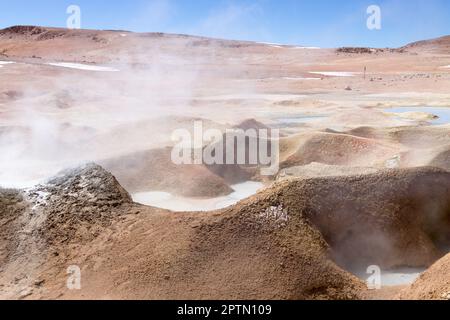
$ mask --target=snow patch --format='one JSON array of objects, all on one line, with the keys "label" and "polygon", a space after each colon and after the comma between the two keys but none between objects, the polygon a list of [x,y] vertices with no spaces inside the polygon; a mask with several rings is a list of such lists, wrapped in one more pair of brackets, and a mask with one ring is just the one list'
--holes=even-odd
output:
[{"label": "snow patch", "polygon": [[82,64],[74,63],[49,63],[46,65],[61,67],[67,68],[74,69],[89,71],[113,72],[117,72],[120,70],[111,67],[107,67],[101,66]]},{"label": "snow patch", "polygon": [[321,80],[321,78],[305,77],[284,77],[281,79],[286,80],[290,80],[294,81],[299,80]]},{"label": "snow patch", "polygon": [[282,47],[283,45],[278,43],[264,42],[256,42],[259,44],[273,46]]},{"label": "snow patch", "polygon": [[318,47],[306,47],[298,46],[296,47],[291,48],[293,49],[297,49],[312,50],[318,50],[322,48]]},{"label": "snow patch", "polygon": [[360,73],[354,72],[309,72],[310,74],[314,74],[327,76],[336,77],[353,77]]},{"label": "snow patch", "polygon": [[302,81],[317,80],[321,80],[321,78],[315,77],[317,78],[311,77],[304,77],[298,76],[300,77],[273,77],[261,78],[257,80],[266,80],[264,81],[271,80],[279,80],[296,81]]},{"label": "snow patch", "polygon": [[270,46],[276,48],[282,48],[295,49],[310,50],[314,50],[321,49],[320,47],[306,46],[296,46],[283,44],[267,42],[256,42],[259,44]]},{"label": "snow patch", "polygon": [[15,62],[11,61],[0,61],[0,68],[2,68],[6,65],[15,64]]}]

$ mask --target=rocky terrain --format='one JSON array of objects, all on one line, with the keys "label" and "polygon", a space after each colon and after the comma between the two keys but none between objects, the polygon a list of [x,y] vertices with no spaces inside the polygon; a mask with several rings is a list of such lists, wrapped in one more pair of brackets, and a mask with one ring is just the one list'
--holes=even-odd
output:
[{"label": "rocky terrain", "polygon": [[[154,208],[133,204],[128,194],[108,172],[93,163],[60,174],[46,183],[31,190],[2,192],[2,298],[158,299],[227,299],[362,299],[366,294],[365,284],[346,271],[373,264],[388,268],[399,266],[428,266],[441,257],[449,246],[450,215],[449,190],[450,176],[448,172],[431,168],[390,171],[339,178],[297,178],[281,182],[230,208],[210,213],[175,214]],[[68,291],[65,287],[65,267],[76,262],[83,266],[83,291]],[[405,297],[421,297],[420,292],[435,275],[446,277],[437,269],[443,263],[438,262],[414,284],[411,291],[405,291]],[[445,282],[436,281],[442,288],[446,288]],[[424,298],[443,298],[431,295]]]},{"label": "rocky terrain", "polygon": [[[0,175],[0,298],[7,299],[377,299],[449,299],[450,203],[450,93],[450,39],[446,37],[423,41],[396,48],[348,48],[328,49],[213,39],[183,35],[118,31],[72,30],[31,26],[15,26],[0,31]],[[280,172],[272,176],[260,175],[261,166],[244,164],[176,165],[171,158],[174,131],[181,130],[194,138],[196,122],[221,133],[217,145],[227,140],[227,130],[280,130],[279,140],[251,136],[245,141],[246,157],[251,143],[266,141],[269,146],[279,143]],[[149,194],[161,201],[183,201],[203,204],[213,200],[228,203],[213,210],[175,212],[135,202],[137,193]],[[364,275],[369,266],[378,266],[386,276],[406,269],[422,270],[417,279],[397,285],[382,284],[382,290],[368,290]],[[75,265],[81,271],[81,290],[67,288],[68,270]],[[264,188],[250,194],[238,195],[239,184],[256,183]],[[204,138],[197,147],[204,151],[209,140]]]},{"label": "rocky terrain", "polygon": [[[313,298],[334,299],[355,299],[363,287],[361,282],[335,265],[329,258],[328,247],[318,231],[300,215],[286,216],[271,207],[261,206],[257,214],[245,204],[225,211],[221,214],[177,215],[132,203],[128,194],[109,173],[93,164],[64,172],[33,190],[2,193],[2,204],[8,209],[2,212],[2,220],[8,216],[8,221],[2,222],[3,249],[2,262],[2,297],[35,298],[59,297],[64,298],[170,298],[174,299],[223,298],[309,299]],[[58,268],[72,260],[84,263],[87,288],[74,296],[64,288],[64,270]],[[30,218],[34,221],[33,229],[19,237],[21,223]],[[23,274],[37,255],[43,258],[34,265],[34,274]],[[24,242],[31,245],[18,252]],[[294,280],[291,273],[299,274]],[[25,260],[28,265],[20,265]],[[322,270],[314,276],[316,270]],[[305,273],[298,273],[299,268]]]}]

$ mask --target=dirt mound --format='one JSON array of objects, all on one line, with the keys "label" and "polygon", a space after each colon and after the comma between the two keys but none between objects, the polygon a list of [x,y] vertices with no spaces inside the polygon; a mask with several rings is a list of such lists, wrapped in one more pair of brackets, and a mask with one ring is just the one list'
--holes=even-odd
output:
[{"label": "dirt mound", "polygon": [[221,177],[214,174],[203,165],[176,165],[171,159],[171,148],[157,149],[137,153],[113,159],[102,161],[101,163],[105,168],[113,173],[124,187],[131,192],[164,191],[188,197],[215,197],[229,194],[233,191]]},{"label": "dirt mound", "polygon": [[377,172],[377,169],[372,168],[340,166],[328,165],[317,163],[312,163],[305,166],[300,166],[283,169],[280,173],[277,178],[279,180],[300,178],[307,179],[319,177],[331,177],[344,176],[359,175],[373,173]]},{"label": "dirt mound", "polygon": [[427,148],[448,145],[449,140],[449,136],[448,129],[444,127],[409,127],[403,128],[392,129],[388,131],[388,137],[393,140],[406,146],[413,148]]},{"label": "dirt mound", "polygon": [[381,143],[375,140],[342,134],[320,133],[315,133],[306,135],[289,138],[281,141],[282,161],[281,166],[284,168],[309,164],[314,162],[332,165],[369,167],[384,165],[385,161],[396,155],[399,151],[387,144]]},{"label": "dirt mound", "polygon": [[[337,267],[330,258],[347,267],[378,265],[383,268],[399,266],[422,266],[432,264],[441,254],[438,247],[450,243],[447,237],[450,229],[449,214],[450,173],[432,168],[406,170],[390,170],[374,174],[349,177],[321,178],[284,181],[230,208],[214,213],[174,215],[148,208],[140,208],[141,214],[122,225],[115,224],[117,236],[108,236],[108,244],[105,248],[105,241],[90,243],[90,247],[96,247],[93,253],[102,263],[99,269],[86,268],[88,288],[83,291],[85,298],[104,297],[139,299],[243,299],[360,299],[364,288],[360,281]],[[68,298],[78,297],[74,292]]]},{"label": "dirt mound", "polygon": [[76,234],[100,232],[101,226],[110,224],[115,218],[122,206],[132,202],[130,195],[120,185],[112,175],[96,164],[88,164],[75,169],[65,170],[44,184],[38,186],[27,192],[28,200],[35,205],[33,210],[41,212],[43,220],[41,231],[44,237],[51,241],[65,241],[72,240]]},{"label": "dirt mound", "polygon": [[371,127],[363,126],[365,127],[360,127],[344,132],[346,134],[358,137],[385,141],[394,144],[400,144],[406,147],[414,149],[427,149],[433,147],[438,147],[447,146],[449,141],[448,128],[436,126],[421,126],[415,127],[409,126],[395,127],[389,128]]},{"label": "dirt mound", "polygon": [[[399,266],[419,266],[430,265],[441,255],[439,248],[449,245],[450,215],[450,173],[432,168],[386,171],[373,174],[348,177],[320,178],[283,181],[232,207],[215,213],[175,214],[162,210],[130,204],[128,195],[112,176],[96,165],[87,166],[63,173],[44,186],[30,192],[29,201],[34,204],[34,210],[48,212],[42,228],[50,239],[60,240],[48,242],[62,254],[45,260],[45,272],[38,275],[45,283],[39,297],[98,299],[105,298],[154,299],[360,299],[364,297],[364,284],[337,266],[331,259],[346,267],[378,265],[384,268]],[[74,261],[83,266],[83,292],[65,290],[66,266]]]},{"label": "dirt mound", "polygon": [[234,127],[235,129],[248,130],[252,129],[257,130],[269,130],[269,127],[262,123],[254,119],[247,119]]},{"label": "dirt mound", "polygon": [[350,268],[366,267],[370,265],[378,265],[384,268],[403,266],[417,267],[430,265],[440,256],[440,248],[445,248],[450,242],[449,236],[450,226],[450,173],[432,168],[420,168],[405,170],[388,170],[373,174],[348,177],[325,178],[290,180],[280,183],[272,193],[270,197],[290,210],[290,214],[301,214],[308,218],[321,232],[332,248],[334,257],[340,264]]},{"label": "dirt mound", "polygon": [[[9,261],[8,268],[0,278],[4,283],[13,283],[12,287],[6,286],[7,297],[46,298],[68,299],[72,298],[93,299],[111,298],[134,299],[360,299],[364,290],[363,283],[338,267],[329,259],[329,248],[318,231],[308,223],[305,217],[281,205],[270,190],[229,209],[214,213],[182,214],[175,215],[166,211],[131,204],[129,196],[112,175],[96,165],[90,164],[76,169],[65,171],[44,185],[26,192],[27,203],[32,205],[26,218],[32,217],[31,234],[25,237],[28,250],[15,252],[17,258]],[[66,288],[67,266],[75,263],[82,267],[82,291],[71,291]],[[2,208],[23,201],[18,191],[5,191],[1,201]],[[14,284],[14,278],[26,273],[19,285]],[[34,257],[39,257],[34,264],[23,262]],[[0,297],[5,293],[0,288]],[[20,265],[28,267],[21,270]]]},{"label": "dirt mound", "polygon": [[412,286],[404,290],[400,295],[400,299],[415,300],[450,300],[450,255],[448,255],[438,261],[425,272],[419,278]]},{"label": "dirt mound", "polygon": [[440,153],[436,156],[434,158],[430,163],[430,166],[432,166],[444,169],[448,171],[450,171],[450,149],[448,150],[446,150]]},{"label": "dirt mound", "polygon": [[[303,216],[295,214],[269,200],[272,192],[263,193],[232,208],[215,213],[173,214],[152,208],[140,207],[141,214],[128,216],[126,221],[116,223],[112,234],[108,233],[83,247],[65,251],[68,255],[67,261],[79,261],[83,266],[83,292],[66,291],[62,286],[66,275],[61,271],[45,283],[53,294],[63,293],[63,298],[99,299],[103,298],[138,299],[359,299],[364,288],[363,283],[338,267],[329,259],[329,248],[315,228],[310,226]],[[88,252],[90,256],[81,260],[81,252]]]},{"label": "dirt mound", "polygon": [[[223,290],[223,296],[218,294],[217,297],[229,297],[233,288],[240,288],[240,293],[233,293],[231,297],[238,298],[249,296],[253,298],[288,299],[356,299],[363,288],[363,284],[352,276],[346,273],[329,260],[329,249],[322,237],[301,215],[296,215],[276,201],[271,201],[271,191],[267,191],[224,212],[220,215],[199,226],[194,239],[195,247],[201,249],[190,257],[189,261],[195,260],[194,269],[198,268],[203,269],[202,265],[212,265],[215,273],[226,274],[226,278],[220,277],[219,292]],[[206,274],[212,277],[212,271]]]},{"label": "dirt mound", "polygon": [[365,127],[360,127],[347,131],[346,134],[347,134],[363,138],[374,139],[378,139],[383,137],[383,134],[378,130],[376,128],[364,126]]},{"label": "dirt mound", "polygon": [[18,191],[14,190],[0,190],[0,234],[2,241],[0,248],[0,298],[22,298],[30,295],[36,283],[42,283],[39,279],[43,266],[49,261],[58,257],[61,246],[88,243],[104,232],[107,228],[130,210],[131,199],[127,192],[121,187],[113,176],[98,165],[88,164],[78,168],[61,172],[58,176],[32,189]]},{"label": "dirt mound", "polygon": [[441,53],[449,53],[450,51],[450,36],[446,36],[434,39],[415,42],[407,45],[402,48],[402,49],[409,50],[414,50],[412,51],[420,50]]},{"label": "dirt mound", "polygon": [[[262,160],[260,156],[263,152],[266,156],[270,156],[272,151],[272,141],[259,134],[259,128],[264,128],[264,125],[251,121],[241,124],[239,129],[232,131],[228,131],[222,136],[222,140],[211,146],[209,151],[214,150],[212,153],[220,152],[221,157],[217,160],[220,162],[212,165],[207,165],[208,170],[221,177],[231,184],[237,184],[249,180],[258,178]],[[267,146],[265,151],[260,150],[260,145]],[[271,138],[270,128],[266,133],[268,138]]]}]

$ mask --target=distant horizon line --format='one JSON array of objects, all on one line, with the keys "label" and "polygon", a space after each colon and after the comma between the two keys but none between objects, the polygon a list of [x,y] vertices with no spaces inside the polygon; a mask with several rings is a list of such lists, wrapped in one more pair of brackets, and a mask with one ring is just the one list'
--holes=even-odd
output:
[{"label": "distant horizon line", "polygon": [[65,27],[60,27],[41,25],[33,25],[20,24],[16,25],[11,25],[0,29],[0,31],[11,29],[15,27],[25,27],[46,28],[50,29],[71,30],[89,31],[110,32],[123,32],[137,34],[159,34],[177,36],[189,37],[203,39],[207,40],[224,41],[228,41],[241,42],[262,44],[283,46],[290,47],[306,47],[304,48],[312,47],[320,49],[328,49],[351,48],[383,49],[398,49],[403,48],[416,43],[431,41],[436,40],[447,37],[450,37],[450,35],[447,34],[427,39],[420,39],[415,41],[409,42],[401,46],[397,47],[374,47],[355,45],[349,46],[347,45],[335,47],[319,47],[306,45],[292,44],[286,44],[273,42],[269,42],[250,40],[242,40],[227,38],[222,38],[210,36],[198,35],[193,34],[172,32],[150,31],[137,31],[118,29],[92,29],[88,28],[72,29]]}]

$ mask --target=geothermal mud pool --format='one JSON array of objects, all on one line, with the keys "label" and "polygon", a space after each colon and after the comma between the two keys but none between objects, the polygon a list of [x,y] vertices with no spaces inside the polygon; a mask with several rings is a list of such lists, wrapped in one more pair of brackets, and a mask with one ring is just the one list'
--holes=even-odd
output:
[{"label": "geothermal mud pool", "polygon": [[263,184],[261,183],[250,181],[230,186],[233,190],[233,192],[227,196],[220,197],[216,198],[204,199],[189,198],[176,196],[166,192],[142,192],[133,194],[133,200],[138,203],[164,209],[170,210],[176,212],[186,212],[211,211],[225,208],[233,205],[255,194],[263,188]]},{"label": "geothermal mud pool", "polygon": [[[367,289],[365,269],[372,264],[381,267],[381,284],[392,289],[385,298],[413,297],[439,299],[450,296],[448,248],[450,244],[450,114],[450,69],[441,66],[450,65],[450,37],[391,50],[325,49],[158,34],[139,34],[110,31],[68,30],[21,26],[0,30],[0,135],[0,272],[0,298],[21,299],[368,299],[378,296]],[[223,134],[229,129],[279,129],[279,174],[263,177],[260,166],[224,165],[175,165],[169,156],[176,142],[171,139],[175,130],[192,128],[198,122]],[[83,290],[74,292],[66,289],[67,267],[78,263],[83,274]]]},{"label": "geothermal mud pool", "polygon": [[[393,270],[382,270],[381,272],[380,283],[382,287],[386,287],[405,286],[413,284],[426,269],[408,268],[401,268]],[[367,274],[363,272],[355,272],[355,274],[361,279],[365,281],[371,281]]]}]

